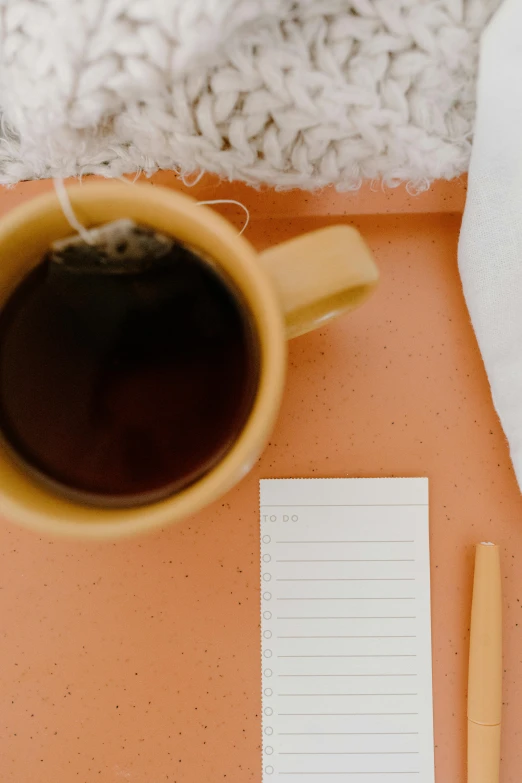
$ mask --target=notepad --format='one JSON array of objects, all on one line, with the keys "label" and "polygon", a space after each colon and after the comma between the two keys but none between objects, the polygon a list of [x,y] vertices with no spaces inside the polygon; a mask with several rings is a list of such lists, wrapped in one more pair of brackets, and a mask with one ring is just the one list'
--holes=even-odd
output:
[{"label": "notepad", "polygon": [[261,521],[262,761],[264,783],[410,783],[434,783],[430,601],[428,480],[402,479],[263,480],[260,486]]}]

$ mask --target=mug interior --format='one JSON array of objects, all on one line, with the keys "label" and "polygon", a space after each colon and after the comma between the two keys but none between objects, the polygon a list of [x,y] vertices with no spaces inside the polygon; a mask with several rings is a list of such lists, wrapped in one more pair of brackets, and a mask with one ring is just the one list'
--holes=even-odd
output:
[{"label": "mug interior", "polygon": [[[0,441],[0,512],[9,518],[51,532],[61,532],[79,536],[98,537],[125,535],[173,522],[197,510],[227,490],[247,472],[263,448],[278,410],[284,377],[285,341],[281,312],[271,286],[259,264],[251,247],[228,222],[186,196],[155,186],[112,183],[76,185],[68,191],[73,209],[82,224],[90,227],[121,218],[128,218],[174,237],[217,265],[221,273],[241,295],[255,325],[259,345],[260,367],[257,393],[248,419],[233,445],[215,466],[189,486],[156,502],[131,508],[96,508],[66,497],[53,487],[37,480],[24,468],[6,445]],[[0,307],[30,270],[40,262],[52,243],[73,233],[54,194],[50,193],[25,204],[7,215],[0,224]]]}]

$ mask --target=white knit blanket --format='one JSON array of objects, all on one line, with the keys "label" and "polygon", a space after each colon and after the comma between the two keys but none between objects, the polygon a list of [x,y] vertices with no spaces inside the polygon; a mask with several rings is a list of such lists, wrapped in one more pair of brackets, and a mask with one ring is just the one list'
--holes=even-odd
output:
[{"label": "white knit blanket", "polygon": [[381,178],[390,185],[405,180],[418,190],[435,178],[452,178],[467,169],[474,114],[474,88],[479,34],[500,0],[0,0],[0,97],[3,137],[0,143],[0,183],[14,183],[22,179],[93,173],[117,176],[130,171],[172,168],[183,174],[198,170],[212,171],[224,177],[288,187],[314,188],[331,182],[344,189],[356,189],[364,178]]}]

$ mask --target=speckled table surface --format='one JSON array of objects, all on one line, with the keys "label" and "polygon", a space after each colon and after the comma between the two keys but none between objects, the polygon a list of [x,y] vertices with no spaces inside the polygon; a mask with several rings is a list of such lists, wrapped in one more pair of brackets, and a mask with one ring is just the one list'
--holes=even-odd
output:
[{"label": "speckled table surface", "polygon": [[[253,192],[203,181],[194,191],[199,196],[239,197],[249,204],[253,216],[247,235],[258,248],[339,219],[357,224],[372,246],[382,271],[382,285],[370,302],[353,315],[291,343],[286,396],[272,441],[252,473],[233,491],[198,516],[152,537],[107,544],[86,544],[49,540],[0,522],[0,766],[2,783],[118,783],[183,783],[260,781],[260,695],[258,478],[267,477],[426,475],[430,478],[436,779],[441,783],[465,781],[465,682],[473,543],[490,538],[502,546],[505,599],[505,727],[503,739],[503,783],[519,781],[522,755],[519,738],[522,698],[522,503],[510,466],[506,444],[490,400],[487,383],[462,298],[456,263],[456,247],[464,189],[462,183],[438,187],[414,200],[402,192],[298,196]],[[0,212],[49,184],[26,184],[0,196]],[[155,181],[173,183],[169,175],[159,175]]]}]

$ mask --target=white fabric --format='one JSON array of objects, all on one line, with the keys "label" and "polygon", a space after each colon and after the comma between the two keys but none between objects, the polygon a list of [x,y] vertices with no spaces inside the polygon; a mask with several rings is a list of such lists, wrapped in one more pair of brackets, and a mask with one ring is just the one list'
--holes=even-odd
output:
[{"label": "white fabric", "polygon": [[474,112],[478,36],[500,0],[0,0],[0,106],[4,138],[0,145],[0,184],[24,179],[96,172],[116,176],[128,171],[174,168],[183,173],[203,169],[223,176],[279,186],[313,188],[334,182],[340,188],[357,188],[363,179],[383,178],[387,184],[407,181],[420,190],[432,179],[454,177],[467,169]]},{"label": "white fabric", "polygon": [[491,385],[493,400],[509,442],[512,459],[519,483],[522,487],[522,4],[521,0],[505,0],[482,38],[477,97],[477,112],[474,140],[470,164],[468,192],[459,245],[459,263],[466,299]]}]

